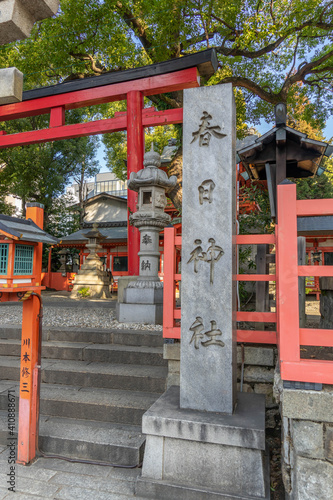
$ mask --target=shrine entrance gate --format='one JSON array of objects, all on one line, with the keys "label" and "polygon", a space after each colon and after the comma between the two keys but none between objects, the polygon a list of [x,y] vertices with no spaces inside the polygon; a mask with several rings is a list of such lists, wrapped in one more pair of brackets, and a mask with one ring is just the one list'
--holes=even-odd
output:
[{"label": "shrine entrance gate", "polygon": [[[213,75],[217,68],[217,58],[214,48],[188,56],[145,67],[113,73],[24,92],[22,102],[0,106],[0,122],[46,114],[50,115],[49,127],[46,129],[10,134],[0,130],[0,149],[7,148],[121,131],[127,130],[127,167],[128,179],[132,171],[136,172],[142,168],[144,152],[144,128],[170,124],[183,123],[183,108],[178,108],[161,111],[151,108],[144,108],[144,97],[200,86],[200,76],[208,78]],[[38,439],[39,393],[38,384],[35,384],[26,402],[24,411],[19,410],[19,427],[17,461],[26,465],[35,458]],[[77,124],[66,125],[66,110],[125,100],[127,101],[127,112],[115,113],[114,118],[99,120]],[[39,333],[40,301],[34,296],[34,300],[28,299],[25,303],[25,318],[33,330],[29,353],[31,359],[37,359],[41,339]],[[128,275],[139,275],[139,258],[138,254],[140,247],[139,231],[128,224]],[[137,192],[128,191],[128,213],[136,212]],[[20,397],[24,388],[21,376],[20,385]],[[37,360],[31,370],[38,370]],[[16,294],[12,294],[11,300],[18,300]],[[22,345],[21,364],[24,351]]]}]

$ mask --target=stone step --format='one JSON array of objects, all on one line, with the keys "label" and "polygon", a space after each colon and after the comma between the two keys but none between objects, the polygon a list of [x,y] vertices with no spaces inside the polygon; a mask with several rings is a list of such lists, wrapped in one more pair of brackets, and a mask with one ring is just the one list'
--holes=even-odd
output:
[{"label": "stone step", "polygon": [[[163,347],[162,331],[134,330],[123,330],[117,329],[109,330],[89,328],[73,328],[47,327],[43,326],[43,341],[61,341],[87,343],[110,344],[119,344],[137,346]],[[14,325],[12,326],[0,326],[0,339],[21,339],[21,325]]]},{"label": "stone step", "polygon": [[[72,458],[88,459],[106,462],[119,465],[125,465],[134,466],[142,462],[145,438],[141,433],[141,426],[121,425],[101,422],[54,417],[47,417],[41,416],[40,421],[39,444],[40,450],[47,454],[54,454]],[[0,445],[8,445],[8,435],[7,411],[0,411]]]},{"label": "stone step", "polygon": [[[44,341],[42,344],[42,357],[48,359],[59,359],[76,360],[94,362],[105,362],[123,364],[130,364],[166,366],[166,362],[163,358],[163,352],[161,347],[131,346],[116,344],[91,344],[75,342],[56,342]],[[0,356],[20,356],[21,347],[19,339],[0,339]]]},{"label": "stone step", "polygon": [[[83,388],[76,386],[42,384],[41,389],[40,405],[41,415],[47,415],[52,416],[86,420],[93,420],[114,423],[136,425],[141,425],[141,420],[142,416],[158,398],[158,394],[154,393],[144,392],[128,391],[113,389]],[[5,381],[0,382],[0,410],[8,410],[8,388],[14,388],[16,396],[16,404],[18,410],[19,387],[17,382]]]},{"label": "stone step", "polygon": [[[42,382],[48,384],[55,384],[74,385],[84,387],[90,387],[140,391],[162,393],[166,388],[167,367],[159,366],[130,365],[126,364],[95,363],[83,361],[63,360],[48,360],[42,359]],[[20,359],[6,356],[0,356],[0,380],[10,380],[19,381],[19,377]]]},{"label": "stone step", "polygon": [[88,361],[125,364],[149,365],[152,366],[167,366],[167,360],[163,360],[163,349],[159,347],[124,346],[120,345],[92,344],[84,349],[84,360]]}]

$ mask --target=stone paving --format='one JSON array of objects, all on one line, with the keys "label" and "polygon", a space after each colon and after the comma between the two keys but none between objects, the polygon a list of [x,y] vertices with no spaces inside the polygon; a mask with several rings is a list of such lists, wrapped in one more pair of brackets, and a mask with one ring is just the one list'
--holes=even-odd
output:
[{"label": "stone paving", "polygon": [[7,489],[12,486],[6,482],[9,480],[10,464],[8,464],[8,450],[1,445],[0,450],[0,500],[23,500],[42,499],[65,500],[127,500],[132,499],[143,500],[142,497],[133,496],[136,478],[140,475],[142,469],[126,469],[70,462],[58,459],[40,458],[30,466],[15,465],[15,493]]},{"label": "stone paving", "polygon": [[[77,300],[69,298],[70,292],[42,292],[43,303],[44,307],[43,316],[43,325],[57,327],[61,326],[76,327],[88,327],[110,329],[118,329],[145,330],[162,331],[162,325],[137,324],[133,323],[119,323],[116,319],[115,313],[116,301],[116,296],[111,299],[98,300],[86,299]],[[0,303],[0,325],[19,325],[22,321],[22,303],[14,302],[10,303]]]}]

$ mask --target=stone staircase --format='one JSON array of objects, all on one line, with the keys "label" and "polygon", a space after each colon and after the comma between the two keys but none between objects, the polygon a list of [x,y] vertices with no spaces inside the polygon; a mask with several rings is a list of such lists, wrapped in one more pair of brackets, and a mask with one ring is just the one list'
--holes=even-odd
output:
[{"label": "stone staircase", "polygon": [[[102,461],[122,465],[136,465],[142,461],[145,438],[141,433],[141,419],[143,414],[166,389],[167,363],[163,359],[162,351],[163,341],[161,332],[130,330],[99,330],[87,328],[45,328],[43,330],[42,359],[41,410],[39,447],[46,454],[55,454],[68,457]],[[18,409],[20,349],[21,327],[0,327],[0,445],[6,445],[8,436],[7,423],[7,396],[9,388],[15,388]],[[18,413],[16,421],[18,428]]]}]

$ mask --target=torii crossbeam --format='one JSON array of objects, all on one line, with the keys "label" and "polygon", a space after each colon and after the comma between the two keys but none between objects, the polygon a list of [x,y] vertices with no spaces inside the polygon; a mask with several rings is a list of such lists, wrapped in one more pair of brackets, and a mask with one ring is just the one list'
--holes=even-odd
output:
[{"label": "torii crossbeam", "polygon": [[[0,106],[0,122],[31,116],[50,114],[49,128],[45,129],[11,134],[0,131],[0,148],[5,148],[74,138],[79,137],[127,130],[127,158],[128,178],[132,172],[137,172],[142,166],[144,151],[144,127],[181,123],[183,119],[183,112],[182,108],[159,111],[143,108],[143,97],[200,86],[200,76],[208,78],[217,70],[217,60],[215,50],[211,49],[195,54],[145,67],[102,75],[25,92],[22,102]],[[65,114],[66,110],[96,105],[121,100],[127,100],[127,113],[116,113],[115,118],[94,121],[85,123],[66,125]],[[139,275],[139,232],[128,224],[128,275]],[[137,194],[129,190],[128,195],[128,212],[136,212]]]}]

